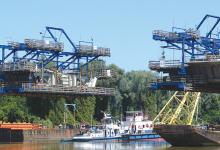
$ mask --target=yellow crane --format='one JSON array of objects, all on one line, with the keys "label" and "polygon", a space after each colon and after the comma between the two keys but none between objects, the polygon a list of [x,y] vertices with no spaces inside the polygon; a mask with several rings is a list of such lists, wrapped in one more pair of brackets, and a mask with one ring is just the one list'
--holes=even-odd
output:
[{"label": "yellow crane", "polygon": [[190,92],[176,91],[158,114],[153,121],[154,124],[159,124],[186,125],[190,125],[192,124],[194,115],[198,106],[201,93],[199,92]]}]

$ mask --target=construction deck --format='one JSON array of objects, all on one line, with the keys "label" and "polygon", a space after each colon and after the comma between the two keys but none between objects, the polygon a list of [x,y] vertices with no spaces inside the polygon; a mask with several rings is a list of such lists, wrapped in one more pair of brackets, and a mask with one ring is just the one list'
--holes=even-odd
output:
[{"label": "construction deck", "polygon": [[[110,57],[110,48],[100,47],[94,46],[93,40],[89,41],[79,41],[79,45],[75,45],[63,28],[47,27],[44,36],[39,39],[24,39],[22,43],[15,41],[10,41],[5,45],[0,45],[1,52],[0,65],[0,94],[39,94],[79,95],[83,95],[87,96],[91,95],[108,96],[113,96],[115,93],[115,88],[95,87],[98,78],[107,79],[113,76],[111,71],[109,69],[98,74],[89,70],[90,64],[93,61],[107,56]],[[68,50],[65,50],[64,43],[69,45]],[[84,70],[85,74],[81,74]]]},{"label": "construction deck", "polygon": [[[167,44],[161,48],[179,51],[177,55],[173,53],[174,60],[165,61],[165,51],[163,51],[162,56],[159,61],[149,61],[149,68],[154,71],[158,72],[160,76],[158,80],[151,84],[151,89],[158,90],[156,89],[167,90],[193,91],[210,92],[220,92],[219,88],[220,84],[220,45],[219,32],[215,33],[220,21],[220,17],[211,15],[206,15],[198,25],[196,28],[191,28],[187,29],[176,27],[172,27],[172,31],[168,31],[156,30],[153,31],[153,40],[162,42]],[[208,18],[213,20],[211,27],[207,33],[200,32],[201,27]],[[175,58],[174,55],[181,57],[178,59]]]},{"label": "construction deck", "polygon": [[115,94],[115,89],[113,88],[94,87],[78,86],[73,87],[57,86],[53,86],[43,85],[38,85],[27,83],[23,83],[22,85],[22,89],[24,93],[40,93],[55,94],[72,95],[99,95],[110,96],[114,96]]}]

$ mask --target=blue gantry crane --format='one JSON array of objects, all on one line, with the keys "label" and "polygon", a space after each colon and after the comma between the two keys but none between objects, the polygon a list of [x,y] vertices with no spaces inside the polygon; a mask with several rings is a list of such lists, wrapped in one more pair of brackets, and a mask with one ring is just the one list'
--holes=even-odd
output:
[{"label": "blue gantry crane", "polygon": [[[219,144],[215,139],[209,138],[219,131],[212,131],[208,128],[204,128],[203,122],[198,119],[199,105],[202,92],[213,93],[220,93],[220,52],[219,54],[220,46],[220,41],[218,27],[220,21],[220,17],[211,15],[205,15],[205,16],[195,29],[189,29],[173,28],[171,32],[167,32],[159,30],[153,31],[153,39],[157,41],[161,41],[167,44],[161,48],[175,50],[179,51],[179,59],[175,58],[166,61],[164,53],[163,54],[159,61],[149,61],[149,68],[159,74],[160,74],[157,80],[150,85],[150,88],[154,90],[165,90],[169,91],[174,90],[173,94],[158,114],[153,120],[155,132],[174,146],[197,146],[207,144],[212,145],[215,143]],[[206,22],[211,26],[208,31],[204,34],[204,26]],[[210,137],[206,136],[210,134]]]},{"label": "blue gantry crane", "polygon": [[[87,80],[88,80],[88,75],[89,63],[101,57],[110,57],[110,49],[102,47],[97,47],[93,45],[93,41],[89,42],[85,41],[79,41],[79,45],[75,45],[64,29],[60,28],[52,27],[46,27],[46,29],[43,38],[39,40],[33,39],[25,39],[23,43],[12,41],[8,42],[8,44],[4,45],[0,45],[0,49],[2,50],[0,61],[0,85],[1,83],[0,92],[1,94],[20,93],[43,93],[52,94],[50,93],[59,94],[76,94],[99,95],[114,95],[114,89],[108,88],[99,88],[95,87],[96,78],[83,84],[81,81],[82,77],[80,73],[83,67],[85,71]],[[63,41],[61,41],[61,36],[70,45],[69,50],[65,50]],[[107,74],[110,76],[112,74]]]},{"label": "blue gantry crane", "polygon": [[[176,50],[180,52],[181,59],[165,60],[164,56],[158,61],[149,61],[149,68],[154,71],[162,73],[162,77],[158,78],[158,80],[151,84],[150,88],[155,90],[159,89],[166,90],[191,91],[217,92],[220,92],[219,85],[220,87],[220,58],[219,54],[220,44],[219,32],[217,31],[217,27],[220,21],[220,17],[211,15],[206,15],[201,21],[196,28],[185,29],[181,28],[173,27],[171,32],[164,31],[158,30],[153,31],[153,40],[160,41],[166,43],[162,48],[167,49],[172,49]],[[212,25],[206,34],[202,34],[203,31],[202,28],[206,22],[212,20]]]}]

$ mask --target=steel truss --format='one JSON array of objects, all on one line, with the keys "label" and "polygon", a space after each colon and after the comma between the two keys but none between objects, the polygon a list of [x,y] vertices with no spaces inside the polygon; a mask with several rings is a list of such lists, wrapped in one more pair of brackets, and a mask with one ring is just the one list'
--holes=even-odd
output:
[{"label": "steel truss", "polygon": [[162,109],[159,113],[155,118],[154,121],[153,119],[154,124],[166,124],[171,125],[169,124],[184,125],[191,125],[193,121],[194,116],[197,108],[198,108],[199,101],[201,93],[199,92],[186,92],[176,91]]},{"label": "steel truss", "polygon": [[[175,64],[175,60],[169,62],[169,64],[164,59],[159,62],[155,62],[151,61],[149,63],[149,68],[155,71],[169,74],[168,77],[172,80],[168,81],[156,82],[151,85],[151,89],[155,90],[159,89],[172,90],[179,90],[184,91],[191,88],[188,87],[187,79],[190,79],[188,64],[190,62],[200,61],[205,58],[209,59],[214,57],[218,57],[220,53],[220,42],[219,33],[213,33],[218,25],[220,21],[220,17],[211,15],[206,15],[201,21],[198,26],[194,29],[186,29],[174,27],[173,26],[172,31],[168,32],[167,31],[157,30],[153,31],[153,39],[157,41],[163,42],[167,43],[161,48],[179,50],[181,53],[181,58],[178,65],[174,64],[170,64],[170,62]],[[204,24],[209,18],[214,21],[207,33],[204,36],[201,32],[202,28]],[[164,61],[164,63],[161,62]]]}]

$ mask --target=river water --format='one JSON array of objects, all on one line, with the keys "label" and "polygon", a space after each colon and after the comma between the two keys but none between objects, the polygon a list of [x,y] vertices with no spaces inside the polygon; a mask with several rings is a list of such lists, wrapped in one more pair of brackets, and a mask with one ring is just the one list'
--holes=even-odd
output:
[{"label": "river water", "polygon": [[82,143],[76,142],[65,142],[56,141],[47,140],[43,141],[32,141],[20,143],[13,143],[9,144],[5,143],[4,144],[0,144],[0,150],[91,150],[141,150],[220,150],[220,147],[173,147],[167,143],[162,140],[150,140],[131,142],[120,142],[116,143],[112,142],[86,142]]}]

